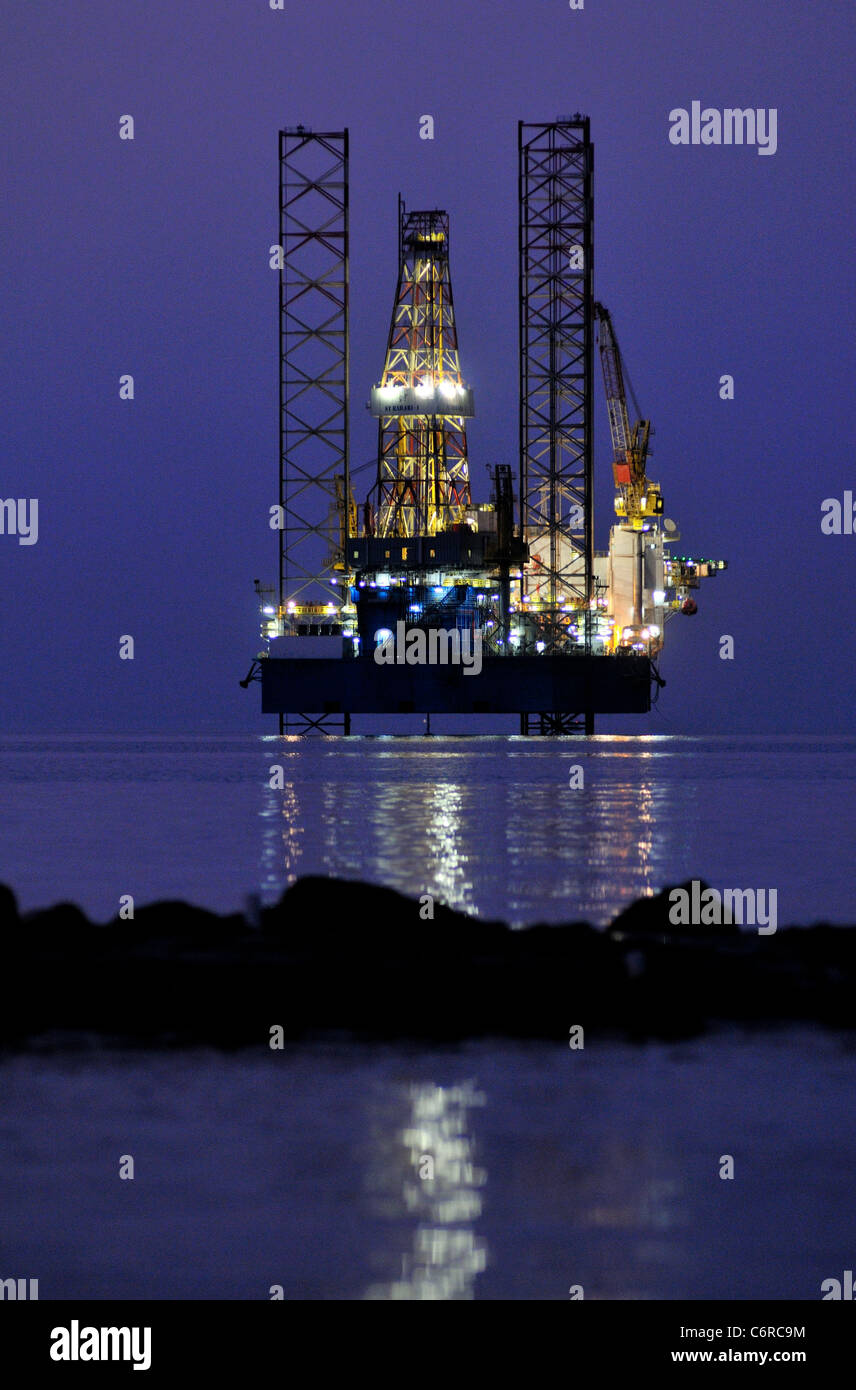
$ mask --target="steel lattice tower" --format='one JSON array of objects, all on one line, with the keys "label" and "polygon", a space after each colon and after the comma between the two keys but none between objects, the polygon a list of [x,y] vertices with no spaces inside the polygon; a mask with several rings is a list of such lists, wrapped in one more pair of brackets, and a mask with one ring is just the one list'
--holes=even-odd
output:
[{"label": "steel lattice tower", "polygon": [[284,251],[280,285],[280,505],[283,517],[280,551],[279,593],[280,617],[287,617],[287,606],[341,604],[341,590],[330,582],[336,544],[337,486],[346,499],[350,496],[348,436],[349,356],[348,132],[314,133],[300,126],[279,132],[279,241]]},{"label": "steel lattice tower", "polygon": [[520,425],[520,492],[523,533],[534,560],[524,582],[524,589],[537,589],[548,648],[563,641],[562,612],[583,610],[584,650],[590,651],[589,607],[593,596],[592,453],[593,356],[593,154],[587,117],[578,116],[545,124],[519,124]]},{"label": "steel lattice tower", "polygon": [[399,198],[399,278],[382,379],[372,390],[371,412],[379,419],[378,466],[376,489],[376,516],[367,522],[379,535],[413,536],[434,534],[463,519],[470,497],[465,419],[473,415],[472,393],[461,378],[449,263],[449,216],[441,210],[407,213]]}]

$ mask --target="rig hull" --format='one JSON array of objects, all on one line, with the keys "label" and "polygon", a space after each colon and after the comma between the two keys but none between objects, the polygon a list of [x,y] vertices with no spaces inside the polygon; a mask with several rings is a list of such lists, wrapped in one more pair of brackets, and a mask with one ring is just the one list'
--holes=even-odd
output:
[{"label": "rig hull", "polygon": [[531,657],[485,657],[478,675],[461,665],[379,665],[372,659],[332,659],[266,658],[260,662],[263,714],[386,714],[439,713],[479,715],[540,713],[544,712],[621,714],[646,713],[650,709],[651,663],[646,655],[615,657],[545,654]]}]

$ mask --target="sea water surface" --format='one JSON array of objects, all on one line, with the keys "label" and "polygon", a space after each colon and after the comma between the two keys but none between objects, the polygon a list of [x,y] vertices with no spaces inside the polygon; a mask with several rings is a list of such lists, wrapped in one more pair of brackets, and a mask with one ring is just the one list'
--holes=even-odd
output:
[{"label": "sea water surface", "polygon": [[[272,1052],[265,1042],[238,1052],[116,1050],[93,1038],[0,1057],[0,1278],[38,1278],[41,1299],[267,1299],[281,1290],[285,1299],[567,1299],[572,1289],[589,1299],[817,1299],[823,1282],[852,1268],[856,1239],[856,1039],[804,1028],[760,1032],[730,1028],[681,1045],[589,1040],[583,1050],[494,1039],[447,1048],[321,1042]],[[65,898],[106,922],[128,892],[138,904],[176,896],[223,912],[242,907],[248,894],[270,902],[301,873],[335,874],[425,893],[485,919],[606,922],[631,899],[696,875],[719,887],[776,888],[779,923],[854,922],[851,875],[856,804],[856,739],[703,739],[667,736],[579,740],[208,737],[50,738],[0,741],[0,873],[26,910]],[[134,1158],[134,1180],[119,1178],[123,1156]]]},{"label": "sea water surface", "polygon": [[376,882],[415,896],[425,893],[474,915],[522,924],[586,919],[603,925],[631,900],[698,875],[717,888],[777,889],[779,924],[854,921],[851,885],[856,817],[856,738],[709,738],[663,735],[581,739],[467,738],[222,737],[8,738],[0,739],[0,878],[14,889],[24,910],[70,899],[104,922],[117,914],[120,895],[131,894],[137,904],[177,897],[223,912],[241,908],[251,893],[270,903],[300,874],[319,873]]},{"label": "sea water surface", "polygon": [[[466,1300],[476,1298],[564,1300],[581,1288],[585,1299],[820,1299],[822,1282],[852,1268],[856,1236],[853,1190],[856,1150],[852,1100],[856,1061],[851,1041],[800,1029],[759,1040],[733,1031],[682,1045],[522,1046],[490,1041],[446,1050],[313,1045],[283,1052],[33,1055],[9,1059],[0,1068],[4,1112],[0,1128],[0,1274],[39,1279],[39,1298],[268,1299],[278,1285],[286,1299]],[[120,1156],[134,1157],[134,1180],[119,1179]],[[720,1177],[724,1153],[734,1157],[734,1178]]]}]

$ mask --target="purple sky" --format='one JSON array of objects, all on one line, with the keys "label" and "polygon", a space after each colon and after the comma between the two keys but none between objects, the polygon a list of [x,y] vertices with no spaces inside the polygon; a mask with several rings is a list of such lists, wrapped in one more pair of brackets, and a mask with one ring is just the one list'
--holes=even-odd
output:
[{"label": "purple sky", "polygon": [[[89,0],[85,6],[15,6],[4,18],[4,355],[0,497],[39,497],[39,543],[30,547],[0,535],[0,728],[59,732],[123,728],[273,730],[259,712],[258,690],[237,687],[258,645],[254,576],[275,580],[277,554],[266,511],[277,495],[277,288],[267,249],[277,238],[277,129],[292,124],[351,129],[352,465],[375,453],[375,426],[361,406],[381,370],[396,270],[396,193],[411,207],[443,205],[452,215],[452,264],[463,373],[475,389],[478,417],[468,431],[474,495],[487,498],[486,462],[517,462],[516,122],[588,112],[595,144],[595,292],[611,310],[642,408],[656,426],[653,472],[682,531],[681,551],[730,559],[729,573],[701,587],[698,617],[668,626],[662,720],[639,719],[638,732],[850,731],[854,684],[848,601],[856,536],[822,536],[820,502],[856,486],[853,449],[852,67],[856,21],[846,4],[591,0],[577,13],[563,0],[287,4],[274,13],[266,0]],[[748,147],[672,147],[667,113],[696,99],[706,105],[778,108],[778,152],[769,158]],[[610,448],[599,380],[596,428],[597,546],[605,547],[611,516]],[[134,373],[136,401],[118,400],[119,375]],[[136,660],[119,661],[119,636],[135,636]],[[118,139],[119,116],[135,116],[134,143]],[[736,400],[719,400],[719,376],[734,374]],[[418,117],[435,116],[436,140],[420,141]],[[735,637],[736,660],[719,660],[719,637]]]}]

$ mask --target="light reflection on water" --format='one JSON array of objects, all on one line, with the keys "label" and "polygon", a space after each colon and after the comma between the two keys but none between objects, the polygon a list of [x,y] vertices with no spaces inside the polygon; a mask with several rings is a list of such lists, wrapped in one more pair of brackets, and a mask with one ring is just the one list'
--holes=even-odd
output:
[{"label": "light reflection on water", "polygon": [[[474,1079],[405,1083],[388,1078],[375,1089],[367,1109],[367,1138],[362,1159],[373,1237],[368,1260],[375,1275],[363,1294],[367,1299],[458,1301],[486,1295],[479,1277],[510,1258],[503,1239],[496,1237],[506,1222],[537,1232],[546,1222],[566,1232],[566,1244],[560,1255],[554,1251],[554,1298],[582,1288],[584,1298],[645,1299],[687,1259],[686,1230],[689,1220],[687,1187],[659,1118],[637,1113],[634,1125],[601,1128],[588,1107],[597,1107],[596,1088],[583,1071],[581,1086],[572,1071],[561,1080],[558,1092],[529,1107],[523,1131],[505,1132],[497,1150],[497,1121],[486,1094]],[[547,1094],[560,1071],[539,1051]],[[493,1145],[478,1142],[479,1127],[492,1135]],[[507,1185],[513,1183],[516,1197],[509,1212]],[[499,1171],[489,1178],[488,1148]]]},{"label": "light reflection on water", "polygon": [[384,1097],[374,1100],[369,1117],[370,1136],[365,1179],[371,1213],[381,1224],[385,1240],[375,1248],[371,1262],[387,1277],[368,1285],[366,1299],[404,1301],[459,1301],[473,1299],[476,1278],[487,1266],[487,1246],[473,1228],[482,1213],[482,1191],[488,1174],[474,1162],[476,1145],[470,1126],[469,1109],[485,1105],[486,1097],[469,1081],[445,1087],[429,1083],[389,1086]]},{"label": "light reflection on water", "polygon": [[[312,873],[367,879],[416,897],[424,893],[469,914],[521,923],[578,917],[605,924],[629,901],[657,892],[675,855],[682,819],[682,782],[657,776],[655,753],[636,747],[631,766],[616,771],[603,755],[615,749],[553,747],[549,755],[520,752],[515,740],[501,740],[488,759],[465,751],[449,739],[385,749],[380,741],[339,741],[324,751],[287,737],[265,740],[264,763],[283,766],[284,787],[263,786],[261,866],[261,893],[269,903],[300,875]],[[569,787],[571,764],[584,768],[583,788]]]},{"label": "light reflection on water", "polygon": [[[299,874],[326,874],[385,883],[414,898],[425,892],[471,914],[521,923],[586,919],[604,923],[634,898],[699,875],[718,888],[776,888],[780,922],[852,921],[853,826],[856,822],[856,742],[853,738],[633,736],[525,740],[519,737],[305,739],[250,735],[224,737],[0,738],[0,880],[13,886],[25,911],[70,899],[99,921],[111,920],[121,895],[132,891],[137,905],[178,897],[219,912],[240,910],[251,892],[270,902]],[[570,765],[583,767],[584,787],[568,786]],[[282,777],[271,786],[271,766],[282,767]]]},{"label": "light reflection on water", "polygon": [[[0,1067],[4,1105],[0,1206],[6,1267],[37,1273],[42,1298],[268,1300],[271,1284],[283,1285],[286,1299],[568,1299],[571,1286],[582,1285],[585,1299],[817,1299],[821,1281],[847,1267],[856,1238],[852,1183],[856,1154],[852,1101],[856,1069],[852,1040],[803,1028],[764,1034],[719,1033],[690,1044],[635,1045],[603,1042],[578,1052],[547,1043],[524,1046],[495,1039],[454,1049],[309,1045],[274,1055],[266,1046],[233,1054],[206,1050],[154,1052],[100,1050],[5,1057]],[[116,1182],[104,1186],[104,1153],[114,1151],[117,1136],[133,1135],[152,1176],[131,1206]],[[719,1177],[721,1153],[735,1152],[737,1181],[723,1183]],[[435,1158],[434,1183],[419,1174],[426,1155]]]}]

